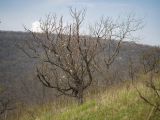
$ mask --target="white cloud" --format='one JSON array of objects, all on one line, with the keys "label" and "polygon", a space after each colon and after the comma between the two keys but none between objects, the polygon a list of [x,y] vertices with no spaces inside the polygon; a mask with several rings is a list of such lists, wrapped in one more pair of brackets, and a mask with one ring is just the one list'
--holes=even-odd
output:
[{"label": "white cloud", "polygon": [[32,23],[32,28],[30,29],[34,32],[42,32],[41,28],[40,27],[40,22],[38,21],[36,21]]}]

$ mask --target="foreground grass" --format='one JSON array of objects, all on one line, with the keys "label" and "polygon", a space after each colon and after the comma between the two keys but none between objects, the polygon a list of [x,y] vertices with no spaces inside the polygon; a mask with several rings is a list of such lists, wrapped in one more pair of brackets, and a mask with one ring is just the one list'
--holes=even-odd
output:
[{"label": "foreground grass", "polygon": [[[19,119],[20,120],[150,120],[148,119],[155,120],[160,120],[160,113],[157,113],[153,112],[153,107],[147,104],[141,99],[140,99],[136,90],[133,86],[129,85],[124,85],[120,87],[115,86],[103,92],[95,95],[89,98],[86,98],[86,102],[83,105],[79,106],[75,103],[63,104],[63,105],[59,103],[57,104],[51,104],[33,108],[28,109],[24,112],[23,113]],[[151,97],[149,94],[149,90],[141,84],[138,84],[137,86],[139,90],[143,92],[144,96],[146,93],[146,96]],[[150,118],[148,117],[151,116]]]}]

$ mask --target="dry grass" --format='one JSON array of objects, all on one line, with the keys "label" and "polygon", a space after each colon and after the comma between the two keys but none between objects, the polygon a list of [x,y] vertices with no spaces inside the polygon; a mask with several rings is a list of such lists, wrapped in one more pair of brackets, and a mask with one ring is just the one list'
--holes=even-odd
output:
[{"label": "dry grass", "polygon": [[[86,101],[83,105],[79,106],[72,99],[64,97],[59,99],[57,102],[45,104],[45,105],[28,107],[21,109],[24,111],[19,115],[16,116],[14,120],[147,120],[149,116],[152,120],[160,120],[160,118],[159,113],[154,113],[152,112],[153,108],[142,100],[139,96],[136,90],[132,84],[128,82],[124,83],[126,84],[117,85],[107,88],[104,92],[103,90],[93,94],[87,95],[85,96],[90,96],[85,98],[85,102]],[[154,96],[152,96],[150,91],[149,89],[145,87],[145,85],[139,82],[140,83],[136,83],[137,88],[142,92],[144,96],[151,97],[154,101]]]}]

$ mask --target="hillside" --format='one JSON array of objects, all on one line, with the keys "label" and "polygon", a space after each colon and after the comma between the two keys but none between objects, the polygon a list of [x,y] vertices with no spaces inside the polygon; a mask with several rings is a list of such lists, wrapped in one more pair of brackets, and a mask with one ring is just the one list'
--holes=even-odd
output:
[{"label": "hillside", "polygon": [[[36,79],[35,77],[34,66],[36,65],[36,61],[27,57],[21,50],[17,48],[16,44],[24,44],[27,39],[31,39],[31,35],[27,33],[23,32],[14,32],[0,31],[0,83],[3,87],[4,85],[7,90],[7,94],[14,97],[14,99],[27,101],[28,102],[33,102],[37,103],[42,102],[42,98],[50,99],[49,98],[49,97],[54,98],[53,90],[47,89],[42,86]],[[132,57],[138,64],[139,57],[143,51],[150,49],[151,47],[144,45],[137,44],[133,42],[123,42],[121,48],[120,53],[110,71],[111,76],[109,77],[107,81],[101,82],[103,83],[99,85],[108,85],[116,83],[123,79],[127,80],[128,78],[128,69],[127,71],[129,57]],[[111,73],[113,73],[117,74],[117,78],[114,74]]]},{"label": "hillside", "polygon": [[[143,101],[139,96],[136,90],[131,84],[132,83],[126,82],[128,83],[116,85],[109,88],[104,91],[97,94],[93,94],[86,98],[86,102],[83,105],[79,106],[72,101],[72,102],[68,99],[62,99],[54,103],[52,101],[52,103],[34,107],[23,109],[24,110],[21,115],[20,120],[160,120],[160,114],[158,111],[154,113],[154,108],[152,107],[148,104]],[[142,84],[142,83],[138,82],[137,84],[136,82],[136,87],[142,92],[144,96],[148,96],[148,98],[152,98],[154,100],[156,99],[151,93],[149,89]]]},{"label": "hillside", "polygon": [[[8,32],[0,31],[0,90],[4,91],[0,97],[4,98],[8,98],[12,101],[10,106],[18,106],[13,113],[16,112],[16,113],[10,116],[11,120],[15,119],[24,120],[82,120],[103,120],[107,119],[112,120],[147,120],[149,116],[154,120],[160,119],[157,113],[152,113],[152,107],[147,104],[139,97],[137,92],[135,88],[130,84],[130,79],[128,74],[129,60],[131,57],[134,61],[135,67],[135,72],[139,72],[140,68],[140,63],[139,59],[142,53],[154,48],[150,46],[137,44],[133,42],[122,42],[120,52],[116,59],[114,63],[106,74],[107,78],[103,81],[100,81],[100,79],[97,79],[85,93],[85,102],[83,105],[79,106],[75,103],[74,99],[70,99],[67,97],[57,97],[56,90],[46,88],[36,79],[35,74],[35,66],[37,63],[37,61],[29,58],[15,45],[19,44],[23,45],[27,39],[31,39],[31,35],[27,33],[23,32]],[[148,89],[143,84],[138,82],[143,80],[143,78],[138,80],[136,86],[146,95],[154,100],[154,96],[150,96]],[[113,48],[115,42],[117,42],[113,40]],[[95,77],[100,78],[100,74]]]}]

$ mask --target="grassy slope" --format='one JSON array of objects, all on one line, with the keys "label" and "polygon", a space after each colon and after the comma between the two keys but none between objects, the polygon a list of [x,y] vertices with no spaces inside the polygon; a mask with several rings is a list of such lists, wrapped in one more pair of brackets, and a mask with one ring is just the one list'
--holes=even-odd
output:
[{"label": "grassy slope", "polygon": [[[148,120],[148,115],[152,115],[151,119],[154,120],[160,120],[160,118],[159,113],[153,114],[152,111],[153,108],[147,104],[142,101],[139,97],[134,87],[130,85],[122,85],[124,86],[113,87],[109,89],[104,92],[91,97],[86,99],[86,101],[83,105],[79,106],[74,103],[67,105],[60,105],[60,103],[47,105],[30,109],[28,113],[27,111],[20,119],[21,120]],[[143,94],[148,93],[145,95],[149,95],[149,91],[141,84],[137,84],[139,90],[143,91]]]}]

